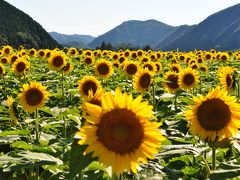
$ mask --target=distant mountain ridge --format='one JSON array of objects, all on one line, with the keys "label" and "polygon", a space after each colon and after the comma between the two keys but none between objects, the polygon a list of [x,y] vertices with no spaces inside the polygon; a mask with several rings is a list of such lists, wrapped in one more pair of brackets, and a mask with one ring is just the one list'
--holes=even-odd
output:
[{"label": "distant mountain ridge", "polygon": [[86,48],[88,43],[89,43],[95,39],[95,37],[88,35],[77,35],[79,34],[68,35],[55,32],[49,32],[49,33],[56,41],[64,46],[68,46],[68,47],[72,46],[80,48]]},{"label": "distant mountain ridge", "polygon": [[15,7],[11,5],[3,0],[1,0],[0,3],[0,45],[6,45],[8,44],[13,46],[16,48],[22,45],[27,48],[31,48],[33,47],[38,49],[43,48],[47,48],[52,49],[56,47],[59,47],[59,44],[44,30],[40,24],[35,21],[29,16]]},{"label": "distant mountain ridge", "polygon": [[212,48],[219,50],[232,50],[240,48],[240,4],[238,4],[218,12],[208,17],[183,35],[172,42],[168,44],[161,46],[163,50],[170,50],[178,48],[182,51],[188,51],[196,49],[204,49],[208,50]]},{"label": "distant mountain ridge", "polygon": [[136,20],[129,20],[131,21],[126,21],[121,24],[118,26],[102,35],[99,36],[90,43],[88,45],[89,47],[94,48],[101,45],[102,42],[109,43],[116,45],[121,44],[130,44],[134,46],[137,46],[142,47],[146,45],[156,46],[154,45],[156,45],[166,37],[170,34],[176,30],[176,28],[155,20],[140,21]]},{"label": "distant mountain ridge", "polygon": [[74,35],[59,35],[57,36],[50,33],[59,43],[63,44],[90,48],[94,49],[100,46],[103,42],[112,44],[113,46],[118,47],[121,45],[130,45],[141,48],[148,45],[155,50],[162,50],[166,51],[178,49],[182,51],[191,51],[196,49],[209,50],[213,48],[220,50],[231,50],[240,49],[240,3],[213,14],[198,24],[189,26],[190,25],[173,26],[154,20],[139,21],[135,20],[126,21],[109,31],[95,38],[90,36],[89,43],[81,39],[81,38]]}]

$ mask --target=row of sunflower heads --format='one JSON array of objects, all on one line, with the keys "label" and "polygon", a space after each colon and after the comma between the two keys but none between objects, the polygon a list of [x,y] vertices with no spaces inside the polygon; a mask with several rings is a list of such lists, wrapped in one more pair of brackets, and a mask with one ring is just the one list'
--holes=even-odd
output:
[{"label": "row of sunflower heads", "polygon": [[113,92],[105,92],[101,86],[96,80],[94,76],[85,76],[79,83],[78,89],[80,94],[82,95],[84,99],[81,107],[85,121],[84,125],[79,130],[75,136],[81,140],[78,141],[79,145],[88,145],[85,151],[85,153],[93,152],[93,156],[98,158],[98,161],[107,167],[111,167],[114,174],[119,175],[126,171],[131,171],[137,174],[137,167],[142,163],[147,163],[147,160],[154,158],[154,155],[158,153],[158,149],[164,138],[159,130],[160,124],[152,121],[155,118],[152,111],[153,107],[146,101],[142,101],[142,97],[141,95],[134,99],[131,94],[126,93],[122,93],[120,88],[118,88]]}]

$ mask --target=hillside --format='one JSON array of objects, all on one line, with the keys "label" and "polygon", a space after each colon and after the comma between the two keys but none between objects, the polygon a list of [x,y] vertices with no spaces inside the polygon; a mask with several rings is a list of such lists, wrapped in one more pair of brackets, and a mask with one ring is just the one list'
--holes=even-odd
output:
[{"label": "hillside", "polygon": [[140,21],[134,20],[130,20],[132,21],[128,21],[124,22],[118,26],[102,35],[99,36],[90,43],[88,45],[89,47],[94,48],[98,46],[100,46],[103,41],[106,43],[110,43],[114,45],[125,44],[130,44],[134,46],[137,46],[142,47],[148,45],[152,47],[156,46],[157,44],[170,34],[176,30],[176,27],[173,27],[155,20]]},{"label": "hillside", "polygon": [[49,32],[49,33],[53,39],[57,40],[56,41],[64,46],[70,47],[71,46],[77,47],[80,48],[86,48],[88,43],[89,43],[95,39],[95,37],[88,35],[80,35],[76,34],[70,35],[63,34],[56,32]]},{"label": "hillside", "polygon": [[52,49],[59,46],[59,44],[44,30],[40,24],[35,21],[29,16],[3,0],[1,0],[0,3],[0,45],[4,45],[9,44],[15,47],[16,48],[21,45],[22,45],[27,48],[29,48],[33,47],[38,49],[41,48],[47,48]]},{"label": "hillside", "polygon": [[209,50],[212,48],[219,50],[232,50],[240,48],[240,4],[236,5],[228,8],[218,12],[210,16],[180,37],[170,43],[163,45],[159,48],[163,50],[171,50],[179,48],[179,50],[184,51],[188,51],[196,49],[202,49]]}]

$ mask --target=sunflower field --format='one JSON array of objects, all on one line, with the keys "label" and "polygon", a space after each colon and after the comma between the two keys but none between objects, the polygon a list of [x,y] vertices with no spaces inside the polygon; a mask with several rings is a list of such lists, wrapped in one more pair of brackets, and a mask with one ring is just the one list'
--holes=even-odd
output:
[{"label": "sunflower field", "polygon": [[240,51],[219,52],[213,49],[209,51],[194,50],[190,52],[168,51],[120,50],[116,52],[105,50],[86,50],[73,48],[55,49],[26,49],[22,47],[15,49],[10,46],[5,46],[0,49],[0,103],[0,179],[115,179],[240,179],[240,173],[240,75]]}]

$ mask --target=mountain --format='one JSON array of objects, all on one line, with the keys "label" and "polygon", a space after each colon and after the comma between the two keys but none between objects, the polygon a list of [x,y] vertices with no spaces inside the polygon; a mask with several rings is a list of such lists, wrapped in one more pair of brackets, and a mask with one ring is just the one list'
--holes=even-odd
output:
[{"label": "mountain", "polygon": [[170,34],[175,31],[177,27],[175,27],[159,22],[155,20],[140,21],[136,20],[132,20],[124,22],[123,23],[111,30],[102,35],[98,36],[98,37],[88,44],[89,47],[94,48],[101,45],[103,41],[106,43],[110,43],[114,45],[125,44],[130,44],[134,46],[137,46],[142,47],[148,45],[152,47],[156,46],[156,45]]},{"label": "mountain", "polygon": [[184,34],[173,41],[169,43],[164,44],[160,44],[159,49],[166,50],[173,50],[178,48],[182,51],[190,51],[196,49],[202,49],[209,50],[212,48],[219,50],[232,50],[240,48],[240,4],[238,4],[218,12],[208,17],[203,21],[197,25],[192,28]]},{"label": "mountain", "polygon": [[49,32],[49,33],[53,39],[57,40],[56,41],[64,46],[69,46],[67,47],[75,46],[73,47],[84,48],[88,46],[86,45],[95,39],[95,37],[88,35],[80,35],[76,34],[70,35],[62,34],[55,32]]},{"label": "mountain", "polygon": [[3,0],[1,0],[0,3],[0,45],[5,45],[7,44],[11,45],[16,48],[22,45],[27,48],[29,48],[33,47],[38,49],[41,48],[47,48],[52,49],[59,46],[59,45],[42,27],[42,26],[35,21],[29,16]]},{"label": "mountain", "polygon": [[179,38],[184,35],[188,32],[195,27],[195,25],[191,26],[186,25],[182,25],[178,27],[177,27],[175,31],[170,34],[170,35],[165,38],[160,42],[159,43],[155,48],[157,49],[161,49],[169,44],[170,44],[174,42]]}]

